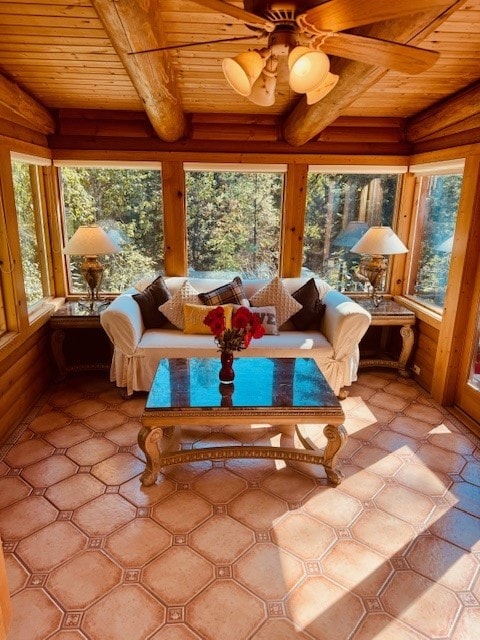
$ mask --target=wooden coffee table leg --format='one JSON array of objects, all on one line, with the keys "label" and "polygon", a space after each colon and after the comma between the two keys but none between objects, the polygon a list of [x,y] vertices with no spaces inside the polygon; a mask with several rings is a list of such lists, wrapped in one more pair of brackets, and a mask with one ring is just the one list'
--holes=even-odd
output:
[{"label": "wooden coffee table leg", "polygon": [[145,470],[141,476],[141,483],[145,486],[150,486],[155,484],[160,468],[160,458],[159,443],[163,435],[163,429],[159,427],[152,428],[142,427],[138,435],[138,443],[146,457],[146,465]]},{"label": "wooden coffee table leg", "polygon": [[333,426],[335,425],[328,425],[324,428],[323,432],[328,441],[324,451],[324,459],[323,464],[328,479],[332,484],[336,485],[340,484],[343,478],[343,474],[338,467],[338,455],[340,451],[346,443],[347,439],[347,433],[343,425]]}]

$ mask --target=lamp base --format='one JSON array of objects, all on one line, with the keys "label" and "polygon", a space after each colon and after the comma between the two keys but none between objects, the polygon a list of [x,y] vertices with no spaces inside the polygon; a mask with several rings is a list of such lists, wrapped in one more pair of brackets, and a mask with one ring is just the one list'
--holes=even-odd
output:
[{"label": "lamp base", "polygon": [[98,291],[103,277],[104,266],[100,263],[95,255],[91,255],[89,256],[85,256],[84,260],[81,266],[81,272],[87,284],[89,291],[88,300],[92,302],[99,299]]},{"label": "lamp base", "polygon": [[387,259],[381,255],[372,255],[369,257],[362,257],[358,268],[358,272],[367,278],[371,286],[371,293],[373,302],[375,306],[379,305],[382,299],[382,297],[378,290],[384,290],[384,280],[387,269]]}]

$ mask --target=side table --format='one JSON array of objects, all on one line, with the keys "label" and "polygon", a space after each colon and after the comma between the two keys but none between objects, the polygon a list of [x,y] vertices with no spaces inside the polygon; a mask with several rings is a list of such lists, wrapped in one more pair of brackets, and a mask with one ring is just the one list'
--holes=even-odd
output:
[{"label": "side table", "polygon": [[51,348],[53,357],[58,370],[58,380],[63,379],[68,372],[72,372],[88,370],[109,370],[112,356],[112,346],[100,323],[100,314],[105,308],[107,304],[96,302],[88,306],[74,302],[66,302],[50,316],[49,324],[51,331]]},{"label": "side table", "polygon": [[[371,298],[354,298],[354,300],[370,313],[372,317],[371,326],[378,326],[382,327],[380,343],[371,358],[362,353],[362,343],[360,343],[360,368],[373,367],[387,367],[397,369],[400,375],[404,377],[409,377],[410,373],[406,368],[414,346],[414,331],[411,327],[416,323],[416,318],[413,312],[391,298],[383,298],[376,307]],[[397,360],[387,355],[388,327],[399,326],[402,343],[400,353]]]}]

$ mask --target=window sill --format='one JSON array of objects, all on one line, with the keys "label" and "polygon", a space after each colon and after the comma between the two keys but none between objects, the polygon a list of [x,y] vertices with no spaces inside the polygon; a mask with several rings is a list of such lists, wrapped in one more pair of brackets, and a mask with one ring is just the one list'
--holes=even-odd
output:
[{"label": "window sill", "polygon": [[395,300],[407,308],[414,312],[416,317],[421,321],[439,330],[442,322],[442,315],[441,313],[421,304],[414,299],[407,296],[394,296]]}]

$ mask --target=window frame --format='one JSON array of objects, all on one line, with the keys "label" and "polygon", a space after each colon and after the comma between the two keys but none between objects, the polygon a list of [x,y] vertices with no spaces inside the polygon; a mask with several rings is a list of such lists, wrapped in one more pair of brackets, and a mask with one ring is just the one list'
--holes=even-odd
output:
[{"label": "window frame", "polygon": [[[161,161],[93,160],[57,159],[52,162],[57,172],[57,181],[58,195],[60,203],[59,214],[60,241],[63,248],[68,241],[67,222],[65,212],[64,195],[61,172],[61,168],[84,169],[104,169],[144,171],[159,171],[162,205],[161,220],[163,232],[163,251],[165,255],[165,212],[163,163]],[[73,290],[73,279],[69,256],[63,255],[64,291],[67,298],[73,300],[80,298],[86,293]],[[122,291],[105,291],[101,290],[102,298],[110,299],[116,297]]]},{"label": "window frame", "polygon": [[[47,158],[21,153],[13,150],[9,152],[11,168],[14,161],[27,165],[30,184],[38,258],[38,264],[40,271],[40,280],[43,294],[42,298],[30,305],[27,304],[27,293],[25,287],[25,281],[23,277],[23,255],[22,259],[22,273],[23,289],[22,294],[25,298],[29,323],[32,324],[44,311],[45,304],[53,298],[55,290],[53,271],[52,248],[51,242],[47,198],[47,183],[48,177],[46,173],[47,167],[51,167],[51,160]],[[13,202],[16,214],[16,232],[19,239],[18,213],[16,207],[15,189],[13,182],[13,168],[12,174]]]},{"label": "window frame", "polygon": [[[237,173],[241,174],[246,173],[255,174],[278,174],[282,176],[281,202],[279,212],[278,255],[276,275],[280,274],[282,269],[284,248],[283,243],[283,234],[285,214],[286,198],[286,188],[289,165],[283,162],[258,164],[254,163],[237,163],[191,162],[185,161],[183,165],[185,192],[185,241],[187,246],[186,253],[186,263],[187,274],[191,266],[188,261],[188,213],[187,178],[187,172],[193,173],[197,172],[208,173]],[[190,276],[193,277],[217,277],[213,271],[210,276]],[[254,278],[262,277],[257,275]]]},{"label": "window frame", "polygon": [[[368,164],[356,165],[330,164],[308,165],[307,180],[306,184],[308,185],[308,180],[311,174],[317,174],[364,175],[373,175],[377,176],[392,175],[398,176],[392,219],[391,224],[392,228],[407,245],[407,241],[402,232],[398,230],[400,218],[400,210],[402,203],[402,196],[404,185],[404,178],[408,172],[408,165],[403,163],[396,165],[385,164],[385,165]],[[397,277],[398,271],[396,265],[398,257],[394,255],[388,257],[388,269],[385,276],[385,284],[382,293],[388,296],[393,289],[393,282]],[[353,298],[364,297],[367,293],[360,291],[345,291],[346,295]],[[302,266],[304,266],[304,248],[302,248]],[[307,218],[307,205],[305,205],[305,223]],[[338,286],[334,283],[329,283],[334,287]],[[359,263],[362,255],[358,254]],[[308,202],[308,192],[306,195]]]},{"label": "window frame", "polygon": [[[454,229],[455,236],[464,185],[463,181],[465,168],[465,158],[456,158],[443,161],[409,165],[409,172],[415,179],[414,197],[410,216],[409,253],[407,259],[405,278],[405,290],[401,296],[408,302],[409,308],[416,311],[420,317],[428,322],[437,326],[441,319],[445,308],[419,298],[410,292],[415,287],[420,259],[420,252],[426,218],[426,211],[420,208],[426,199],[425,193],[428,186],[428,178],[435,176],[462,174],[462,185],[460,191],[457,212],[457,218]],[[446,288],[450,277],[451,261],[450,262]]]}]

